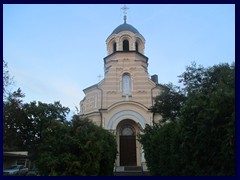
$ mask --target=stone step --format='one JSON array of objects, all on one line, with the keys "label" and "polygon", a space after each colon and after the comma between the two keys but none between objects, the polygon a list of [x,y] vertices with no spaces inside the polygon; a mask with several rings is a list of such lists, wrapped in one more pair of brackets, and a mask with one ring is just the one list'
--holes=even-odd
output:
[{"label": "stone step", "polygon": [[116,172],[115,171],[114,176],[142,176],[143,174],[139,172]]},{"label": "stone step", "polygon": [[142,172],[142,167],[140,166],[119,166],[115,167],[115,172]]},{"label": "stone step", "polygon": [[150,175],[149,172],[144,172],[141,166],[118,166],[115,168],[114,175],[115,176],[148,176]]},{"label": "stone step", "polygon": [[151,176],[149,172],[140,172],[142,173],[138,172],[114,172],[114,174],[112,175],[117,176]]},{"label": "stone step", "polygon": [[136,172],[134,171],[141,172],[142,172],[142,167],[140,166],[125,166],[124,169],[124,171],[133,171]]}]

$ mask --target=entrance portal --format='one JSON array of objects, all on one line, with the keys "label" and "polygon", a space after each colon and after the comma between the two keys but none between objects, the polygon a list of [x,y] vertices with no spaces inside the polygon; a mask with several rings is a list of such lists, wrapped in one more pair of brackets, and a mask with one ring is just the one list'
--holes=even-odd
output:
[{"label": "entrance portal", "polygon": [[136,166],[136,137],[134,128],[129,124],[125,124],[121,129],[120,134],[120,166]]}]

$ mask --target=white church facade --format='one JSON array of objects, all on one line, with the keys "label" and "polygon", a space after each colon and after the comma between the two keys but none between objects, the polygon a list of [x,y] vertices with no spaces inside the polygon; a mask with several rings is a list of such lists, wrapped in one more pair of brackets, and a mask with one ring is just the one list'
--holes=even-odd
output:
[{"label": "white church facade", "polygon": [[154,102],[154,98],[164,90],[158,84],[156,74],[149,79],[148,68],[148,58],[144,55],[145,40],[138,30],[131,25],[126,23],[126,14],[124,17],[124,23],[115,28],[106,40],[107,51],[107,55],[104,59],[104,72],[105,72],[103,80],[98,83],[83,90],[85,94],[84,98],[80,103],[80,115],[82,118],[86,117],[98,125],[110,131],[115,135],[118,146],[118,154],[116,160],[116,166],[142,166],[145,162],[142,144],[137,141],[137,135],[142,133],[140,129],[144,129],[146,124],[153,125],[153,123],[158,123],[161,118],[161,116],[157,114],[153,114],[150,109]]}]

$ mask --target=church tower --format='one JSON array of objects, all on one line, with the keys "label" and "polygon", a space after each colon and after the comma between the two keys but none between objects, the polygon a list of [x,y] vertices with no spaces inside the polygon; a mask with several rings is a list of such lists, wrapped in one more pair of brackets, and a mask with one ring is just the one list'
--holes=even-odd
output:
[{"label": "church tower", "polygon": [[[104,59],[104,79],[98,83],[83,90],[85,94],[84,98],[80,103],[81,112],[80,116],[89,118],[98,125],[112,132],[116,137],[118,148],[118,155],[116,161],[116,166],[142,166],[145,162],[142,145],[136,140],[136,136],[141,133],[141,129],[144,129],[146,124],[152,125],[155,121],[157,124],[161,117],[151,112],[150,108],[153,104],[154,98],[162,92],[162,90],[157,81],[157,77],[155,74],[150,80],[148,72],[148,57],[144,55],[145,42],[144,38],[135,27],[127,23],[126,12],[124,18],[124,23],[115,28],[106,40],[107,51],[107,55]],[[126,11],[126,6],[123,7]]]}]

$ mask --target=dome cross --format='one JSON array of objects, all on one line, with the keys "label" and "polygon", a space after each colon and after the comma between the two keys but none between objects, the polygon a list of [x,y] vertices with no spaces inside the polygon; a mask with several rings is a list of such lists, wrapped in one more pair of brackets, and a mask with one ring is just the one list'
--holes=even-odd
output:
[{"label": "dome cross", "polygon": [[124,21],[125,25],[126,23],[127,15],[126,17],[127,13],[128,8],[129,9],[125,4],[121,9],[123,10],[124,17]]}]

